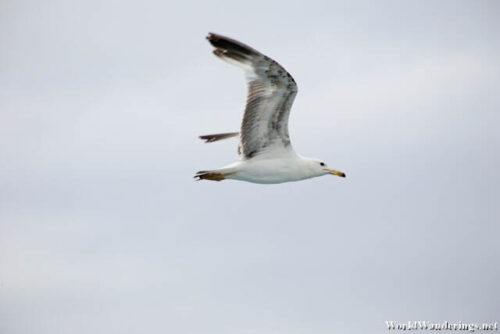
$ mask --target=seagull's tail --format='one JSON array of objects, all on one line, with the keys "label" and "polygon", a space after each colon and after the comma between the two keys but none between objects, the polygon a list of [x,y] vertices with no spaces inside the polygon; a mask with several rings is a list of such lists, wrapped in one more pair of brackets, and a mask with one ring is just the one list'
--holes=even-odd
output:
[{"label": "seagull's tail", "polygon": [[205,135],[199,136],[200,139],[205,140],[206,143],[214,142],[217,141],[234,137],[239,135],[239,132],[233,132],[229,133],[224,133]]},{"label": "seagull's tail", "polygon": [[221,181],[227,178],[231,173],[224,173],[219,170],[214,170],[210,171],[198,171],[194,177],[197,181],[202,180]]}]

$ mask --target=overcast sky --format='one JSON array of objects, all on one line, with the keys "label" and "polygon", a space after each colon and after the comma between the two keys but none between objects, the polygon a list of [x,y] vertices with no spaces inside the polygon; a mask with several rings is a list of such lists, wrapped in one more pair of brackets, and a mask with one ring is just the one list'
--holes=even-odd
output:
[{"label": "overcast sky", "polygon": [[[5,0],[0,3],[0,328],[2,334],[107,333],[244,334],[331,334],[388,333],[384,321],[499,322],[500,298],[500,174],[500,3],[496,1],[203,1],[109,0],[66,1]],[[305,156],[317,157],[347,174],[347,179],[329,176],[279,185],[259,185],[235,181],[193,182],[195,171],[220,167],[237,159],[235,139],[207,145],[197,135],[238,130],[246,94],[242,72],[214,57],[205,37],[210,30],[245,42],[281,63],[295,78],[300,88],[290,118],[290,133],[295,150]]]}]

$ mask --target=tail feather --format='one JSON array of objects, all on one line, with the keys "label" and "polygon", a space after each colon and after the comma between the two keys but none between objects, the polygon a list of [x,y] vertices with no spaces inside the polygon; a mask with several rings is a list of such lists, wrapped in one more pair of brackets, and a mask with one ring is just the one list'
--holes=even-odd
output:
[{"label": "tail feather", "polygon": [[223,173],[215,171],[198,171],[194,177],[196,181],[202,180],[221,181],[231,174],[232,173]]},{"label": "tail feather", "polygon": [[222,133],[206,135],[199,136],[200,139],[205,140],[206,143],[208,143],[226,139],[234,137],[239,135],[239,132],[233,132],[229,133]]}]

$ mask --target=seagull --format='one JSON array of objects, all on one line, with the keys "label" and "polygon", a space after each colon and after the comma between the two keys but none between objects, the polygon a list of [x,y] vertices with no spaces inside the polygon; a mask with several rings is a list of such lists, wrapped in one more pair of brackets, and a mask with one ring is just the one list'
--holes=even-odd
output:
[{"label": "seagull", "polygon": [[280,64],[251,47],[233,39],[210,32],[206,38],[214,48],[213,54],[227,62],[243,69],[247,82],[247,99],[240,132],[234,132],[205,135],[198,137],[208,143],[239,136],[238,152],[240,160],[219,169],[199,171],[195,176],[195,180],[207,180],[218,181],[230,179],[262,184],[274,184],[301,180],[330,174],[345,178],[344,172],[333,169],[329,169],[326,163],[318,159],[302,157],[293,150],[288,132],[288,121],[291,107],[298,90],[295,80]]}]

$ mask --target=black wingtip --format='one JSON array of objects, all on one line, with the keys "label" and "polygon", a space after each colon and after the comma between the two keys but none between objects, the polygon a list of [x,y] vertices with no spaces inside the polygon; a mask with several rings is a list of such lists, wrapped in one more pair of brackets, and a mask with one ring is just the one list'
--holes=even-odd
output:
[{"label": "black wingtip", "polygon": [[209,135],[205,135],[197,137],[205,142],[205,143],[209,143],[214,141],[213,137]]},{"label": "black wingtip", "polygon": [[206,39],[215,47],[217,46],[213,43],[216,43],[216,40],[220,39],[224,36],[222,36],[211,32],[210,31],[206,37]]},{"label": "black wingtip", "polygon": [[239,132],[231,132],[227,133],[221,133],[206,135],[199,136],[199,138],[203,140],[207,143],[213,142],[217,141],[234,137],[239,135]]},{"label": "black wingtip", "polygon": [[242,55],[254,55],[258,54],[258,52],[245,44],[225,36],[209,32],[206,38],[210,43],[213,46],[217,49],[219,49],[223,52],[230,51],[233,53],[240,53]]}]

